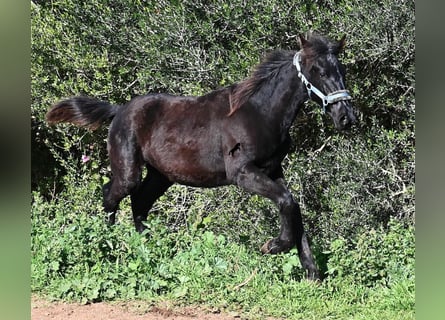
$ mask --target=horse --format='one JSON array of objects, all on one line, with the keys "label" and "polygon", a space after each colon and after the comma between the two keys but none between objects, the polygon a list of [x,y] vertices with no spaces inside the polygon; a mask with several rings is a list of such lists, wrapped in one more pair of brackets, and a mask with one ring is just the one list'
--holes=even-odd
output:
[{"label": "horse", "polygon": [[[159,93],[136,96],[122,106],[84,96],[77,96],[55,103],[45,116],[49,124],[66,122],[93,130],[105,123],[111,123],[109,127],[107,147],[112,175],[110,181],[103,186],[103,206],[110,224],[114,224],[116,212],[122,199],[130,194],[133,218],[136,230],[141,233],[146,227],[144,223],[153,204],[174,183],[198,187],[216,187],[226,185],[236,185],[250,193],[257,194],[273,201],[279,209],[280,225],[279,235],[265,243],[260,250],[264,253],[274,254],[287,251],[296,246],[301,264],[308,279],[321,280],[304,228],[300,208],[286,185],[281,164],[290,149],[291,141],[289,130],[303,104],[310,99],[318,103],[332,119],[336,128],[341,131],[349,129],[356,120],[349,93],[345,88],[345,70],[338,57],[345,45],[345,35],[339,40],[332,40],[324,36],[315,33],[307,35],[299,35],[298,50],[276,50],[269,53],[255,68],[249,77],[239,82],[201,96],[181,96]],[[146,177],[142,177],[143,167],[147,168]]]}]

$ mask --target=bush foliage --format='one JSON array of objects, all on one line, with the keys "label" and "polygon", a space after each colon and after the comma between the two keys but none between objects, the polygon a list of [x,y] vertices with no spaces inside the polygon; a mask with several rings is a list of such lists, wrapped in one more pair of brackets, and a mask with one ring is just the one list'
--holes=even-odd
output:
[{"label": "bush foliage", "polygon": [[[128,270],[122,269],[120,275],[125,278],[128,272],[153,272],[159,265],[138,263],[143,259],[122,244],[115,248],[115,231],[91,230],[83,219],[91,219],[93,228],[99,228],[94,221],[102,219],[100,186],[107,180],[106,127],[93,133],[71,126],[48,127],[43,118],[50,105],[63,98],[82,94],[121,104],[138,95],[157,91],[185,95],[200,95],[244,79],[265,53],[275,49],[297,49],[297,34],[313,30],[336,39],[347,34],[347,46],[342,58],[347,70],[347,86],[353,96],[360,122],[349,135],[339,135],[316,104],[310,103],[303,108],[291,132],[295,149],[284,161],[288,184],[301,206],[307,228],[316,249],[317,258],[331,276],[338,277],[342,268],[358,271],[360,281],[365,285],[388,278],[385,265],[364,260],[364,265],[378,274],[362,275],[355,258],[364,256],[365,240],[377,251],[367,258],[371,260],[390,256],[389,247],[380,249],[379,243],[392,236],[411,245],[415,215],[414,157],[415,139],[414,1],[339,0],[290,2],[282,0],[250,1],[137,1],[99,0],[85,1],[63,0],[41,1],[31,1],[32,37],[31,76],[32,189],[34,193],[32,215],[32,242],[36,258],[33,262],[33,272],[45,273],[44,281],[64,272],[99,274],[95,262],[104,259],[118,266],[126,259],[132,260]],[[202,189],[174,186],[154,206],[152,214],[165,224],[170,232],[201,230],[224,236],[224,240],[239,245],[259,246],[278,231],[278,220],[275,207],[267,200],[241,193],[236,188]],[[75,246],[78,240],[96,244],[89,251],[69,252],[59,242],[48,243],[49,223],[58,229],[52,232],[65,234],[68,229],[74,238],[61,238]],[[155,270],[160,278],[137,284],[123,284],[136,293],[142,287],[168,291],[169,279],[162,279],[162,270]],[[115,279],[105,279],[90,299],[118,296]],[[334,247],[340,240],[345,248],[357,250],[357,257],[343,261]],[[179,250],[167,235],[161,245],[172,250],[155,255],[171,255]],[[121,220],[130,219],[129,208],[124,202]],[[58,288],[66,297],[71,289],[61,283]],[[392,232],[394,220],[401,229],[409,232]],[[140,241],[128,230],[127,241]],[[76,265],[75,260],[86,258],[83,266]],[[42,288],[49,283],[39,282],[34,287]],[[90,157],[88,162],[82,162],[82,155]],[[175,281],[186,282],[179,274]],[[104,234],[103,238],[94,238],[95,234]],[[58,259],[49,258],[55,251]],[[294,266],[291,259],[286,270]],[[337,265],[335,271],[328,260]]]},{"label": "bush foliage", "polygon": [[[124,3],[120,1],[64,1],[32,2],[32,113],[33,159],[32,178],[33,188],[49,196],[69,182],[62,177],[69,171],[76,172],[82,164],[80,158],[84,153],[93,159],[92,173],[107,174],[107,159],[105,147],[106,129],[91,134],[83,129],[66,126],[50,128],[44,123],[44,115],[51,104],[62,98],[79,94],[84,94],[122,104],[133,96],[150,92],[167,92],[175,94],[198,95],[245,78],[266,51],[278,48],[296,49],[296,35],[311,29],[336,38],[346,33],[348,45],[343,58],[348,70],[348,85],[360,116],[359,128],[349,137],[338,136],[326,116],[322,115],[315,104],[309,104],[297,120],[292,132],[296,149],[287,159],[287,176],[306,213],[310,227],[316,233],[325,230],[326,236],[335,232],[345,236],[356,228],[375,226],[393,216],[413,224],[414,211],[414,4],[410,1],[322,1],[306,1],[290,4],[286,1],[268,0],[259,5],[244,5],[243,1],[224,2],[166,1]],[[209,192],[217,199],[225,191]],[[204,211],[215,211],[204,205]]]}]

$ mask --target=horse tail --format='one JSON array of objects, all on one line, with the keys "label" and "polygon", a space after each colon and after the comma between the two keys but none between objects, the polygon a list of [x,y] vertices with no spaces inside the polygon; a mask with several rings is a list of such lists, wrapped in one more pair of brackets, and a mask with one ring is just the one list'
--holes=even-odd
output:
[{"label": "horse tail", "polygon": [[120,106],[110,104],[110,103],[86,97],[78,96],[80,97],[75,97],[61,101],[54,105],[52,107],[46,114],[46,120],[49,124],[53,124],[65,122],[88,128],[89,129],[94,130],[100,127],[104,122],[111,122]]}]

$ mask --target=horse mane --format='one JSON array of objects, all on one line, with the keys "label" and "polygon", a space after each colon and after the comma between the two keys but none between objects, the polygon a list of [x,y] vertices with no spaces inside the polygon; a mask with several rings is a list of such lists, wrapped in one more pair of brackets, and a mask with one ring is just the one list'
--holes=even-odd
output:
[{"label": "horse mane", "polygon": [[279,72],[283,66],[292,63],[293,51],[277,50],[268,53],[260,64],[256,66],[250,77],[235,85],[230,96],[230,111],[228,115],[230,116],[245,104],[249,99],[261,86],[266,80],[275,77]]},{"label": "horse mane", "polygon": [[[273,78],[278,74],[282,67],[292,64],[293,58],[295,51],[283,50],[276,50],[267,54],[259,65],[256,66],[250,77],[233,86],[230,98],[230,111],[228,116],[230,116],[243,106],[258,89],[269,79]],[[320,55],[331,53],[336,55],[341,51],[342,47],[339,43],[333,42],[326,38],[315,33],[308,33],[304,42],[299,44],[299,49],[302,49],[302,60],[310,67],[314,60]]]}]

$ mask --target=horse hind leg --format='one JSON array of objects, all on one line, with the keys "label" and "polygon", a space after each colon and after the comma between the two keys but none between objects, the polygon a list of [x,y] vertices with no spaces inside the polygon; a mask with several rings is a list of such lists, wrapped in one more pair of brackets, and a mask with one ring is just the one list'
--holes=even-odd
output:
[{"label": "horse hind leg", "polygon": [[[104,209],[107,214],[107,220],[108,224],[113,225],[116,219],[116,213],[119,207],[120,201],[140,185],[142,169],[142,164],[139,160],[138,153],[136,150],[136,146],[131,143],[131,140],[128,140],[124,144],[111,143],[109,146],[110,161],[112,176],[110,182],[109,182],[103,186],[103,205]],[[114,141],[110,139],[112,143]]]},{"label": "horse hind leg", "polygon": [[120,200],[116,201],[117,200],[113,200],[113,197],[110,197],[110,192],[112,185],[112,180],[109,181],[109,182],[104,185],[102,189],[103,195],[103,206],[104,210],[107,214],[106,220],[109,225],[114,225],[115,223],[115,219],[116,213],[118,209]]},{"label": "horse hind leg", "polygon": [[129,177],[125,178],[118,176],[114,175],[108,183],[103,186],[103,205],[104,209],[107,214],[107,223],[114,226],[116,218],[116,213],[119,208],[119,205],[123,198],[130,194],[140,183],[140,170],[135,169],[133,175]]},{"label": "horse hind leg", "polygon": [[147,174],[142,183],[135,189],[130,194],[134,221],[136,230],[141,233],[146,229],[145,225],[143,224],[147,219],[148,213],[156,200],[166,192],[166,191],[172,184],[167,178],[154,168],[147,166]]}]

